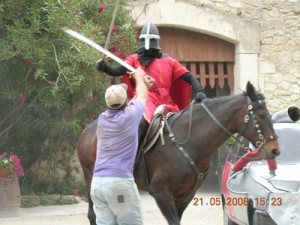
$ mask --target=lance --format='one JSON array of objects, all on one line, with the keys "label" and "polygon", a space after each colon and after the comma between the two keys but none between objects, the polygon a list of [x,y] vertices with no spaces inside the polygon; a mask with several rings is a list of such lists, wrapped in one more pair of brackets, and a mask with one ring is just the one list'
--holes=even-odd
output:
[{"label": "lance", "polygon": [[[116,3],[115,8],[113,14],[113,15],[110,26],[108,34],[106,40],[104,48],[107,49],[108,49],[109,44],[110,42],[112,31],[114,25],[117,12],[119,5],[119,0],[116,0]],[[105,56],[106,55],[103,55],[103,59]]]}]

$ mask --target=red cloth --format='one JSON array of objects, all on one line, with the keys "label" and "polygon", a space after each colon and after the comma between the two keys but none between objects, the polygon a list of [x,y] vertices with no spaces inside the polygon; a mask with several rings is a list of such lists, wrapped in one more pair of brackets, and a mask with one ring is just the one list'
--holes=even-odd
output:
[{"label": "red cloth", "polygon": [[[142,65],[138,60],[138,55],[134,54],[126,58],[126,62],[135,68],[139,66],[149,75],[155,79],[155,84],[149,89],[148,98],[146,105],[144,114],[144,118],[150,123],[152,120],[154,112],[157,106],[162,104],[166,104],[171,111],[176,112],[180,111],[188,105],[190,101],[190,95],[191,89],[190,85],[181,79],[178,78],[185,73],[190,72],[176,60],[168,56],[163,58],[155,59],[147,66]],[[128,85],[128,93],[130,98],[133,98],[135,94],[135,84],[133,79],[130,79],[128,75],[124,75],[123,78],[124,82]]]},{"label": "red cloth", "polygon": [[267,163],[268,161],[268,166],[270,171],[275,171],[277,168],[277,162],[274,158],[274,160],[268,160]]},{"label": "red cloth", "polygon": [[234,171],[236,172],[242,170],[250,160],[252,158],[256,158],[260,156],[260,152],[259,152],[255,150],[248,152],[244,154],[244,156],[239,159],[235,164],[233,168]]},{"label": "red cloth", "polygon": [[[260,156],[260,152],[256,151],[258,150],[255,150],[248,152],[244,154],[244,156],[239,159],[235,164],[232,170],[236,172],[242,170],[246,165],[247,164],[251,161],[251,158],[256,158]],[[276,160],[267,160],[268,166],[270,171],[273,171],[277,169],[277,164]]]}]

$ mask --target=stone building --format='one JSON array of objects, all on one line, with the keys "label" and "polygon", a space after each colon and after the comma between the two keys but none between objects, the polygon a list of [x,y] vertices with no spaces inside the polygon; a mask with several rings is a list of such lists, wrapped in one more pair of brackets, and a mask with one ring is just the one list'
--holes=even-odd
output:
[{"label": "stone building", "polygon": [[[229,89],[225,92],[213,90],[211,94],[217,96],[221,93],[236,94],[244,90],[248,80],[265,94],[268,107],[271,113],[291,105],[300,106],[300,0],[294,0],[131,0],[126,3],[132,10],[132,16],[139,26],[143,26],[146,22],[150,21],[156,24],[162,32],[161,37],[163,51],[169,53],[172,57],[177,58],[188,66],[204,86],[214,89],[225,86]],[[201,62],[209,62],[203,69],[204,73],[209,73],[214,69],[222,68],[223,74],[221,83],[218,74],[213,75],[201,74]],[[169,42],[175,42],[176,48],[168,46]],[[178,47],[181,43],[186,43],[182,46]],[[169,40],[163,42],[164,38]],[[188,61],[184,60],[188,56]],[[231,64],[233,68],[230,72]]]}]

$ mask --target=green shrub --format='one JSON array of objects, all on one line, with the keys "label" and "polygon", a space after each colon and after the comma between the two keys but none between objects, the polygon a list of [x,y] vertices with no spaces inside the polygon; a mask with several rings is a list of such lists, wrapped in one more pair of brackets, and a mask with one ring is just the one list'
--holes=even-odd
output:
[{"label": "green shrub", "polygon": [[[52,189],[48,185],[54,185],[52,181],[39,181],[28,172],[30,167],[39,160],[49,160],[50,167],[53,171],[59,162],[62,151],[73,151],[78,137],[85,125],[98,116],[99,112],[104,109],[103,94],[108,84],[107,76],[95,71],[95,62],[102,57],[102,54],[83,43],[68,36],[60,28],[67,26],[104,45],[116,1],[76,0],[51,0],[47,1],[37,0],[12,0],[8,1],[0,0],[0,104],[0,153],[10,150],[19,156],[25,168],[25,175],[21,182],[22,192],[44,192]],[[121,1],[115,24],[116,30],[112,36],[110,47],[113,52],[121,57],[132,52],[135,45],[135,33],[132,20],[128,11],[124,6],[124,1]],[[106,5],[105,9],[100,10],[101,5]],[[42,185],[38,188],[30,189],[36,185]]]}]

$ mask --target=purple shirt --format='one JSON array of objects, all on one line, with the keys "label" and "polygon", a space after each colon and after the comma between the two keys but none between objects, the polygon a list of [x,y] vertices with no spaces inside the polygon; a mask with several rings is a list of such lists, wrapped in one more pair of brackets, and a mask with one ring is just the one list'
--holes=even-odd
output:
[{"label": "purple shirt", "polygon": [[108,110],[100,114],[98,119],[97,136],[97,153],[94,171],[94,176],[113,177],[120,177],[133,178],[133,168],[138,146],[138,127],[144,111],[144,104],[138,100],[134,100],[130,105],[121,110]]}]

